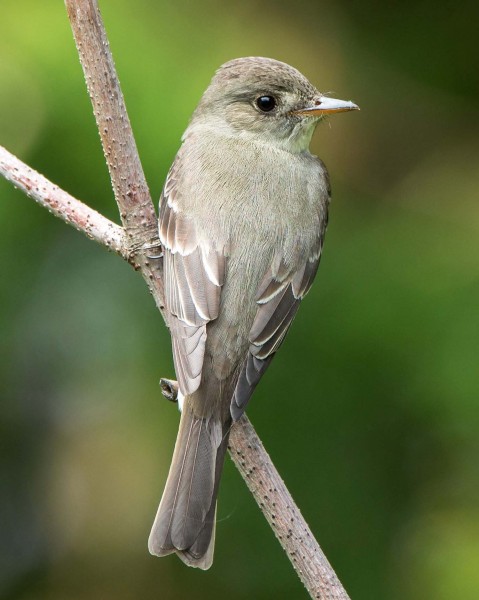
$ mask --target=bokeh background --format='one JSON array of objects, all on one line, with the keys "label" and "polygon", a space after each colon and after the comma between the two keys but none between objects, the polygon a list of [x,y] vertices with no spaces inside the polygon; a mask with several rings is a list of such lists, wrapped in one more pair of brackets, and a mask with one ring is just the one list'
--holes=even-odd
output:
[{"label": "bokeh background", "polygon": [[[243,55],[269,55],[297,66],[323,91],[359,103],[362,112],[340,115],[319,127],[311,146],[330,169],[333,191],[330,223],[320,274],[285,343],[257,391],[248,412],[280,472],[353,600],[477,599],[479,592],[479,129],[478,2],[410,1],[400,2],[310,0],[258,2],[103,0],[101,6],[150,189],[156,199],[189,117],[215,69],[226,60]],[[301,599],[307,596],[229,458],[226,465],[219,503],[215,565],[208,573],[187,569],[174,556],[158,560],[148,555],[146,542],[168,468],[178,421],[177,411],[159,395],[158,378],[174,375],[167,332],[140,277],[121,261],[58,220],[0,180],[0,598],[10,600],[207,599]],[[48,0],[2,0],[0,24],[0,143],[65,189],[117,222],[118,216],[63,2]]]}]

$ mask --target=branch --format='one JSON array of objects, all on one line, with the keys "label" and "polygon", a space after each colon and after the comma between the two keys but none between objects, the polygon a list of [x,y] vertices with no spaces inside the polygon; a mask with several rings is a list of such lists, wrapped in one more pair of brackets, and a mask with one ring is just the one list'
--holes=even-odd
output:
[{"label": "branch", "polygon": [[128,260],[127,241],[123,228],[112,222],[55,185],[0,146],[0,173],[10,182],[42,206],[46,208],[53,214],[83,233],[88,237],[103,245]]},{"label": "branch", "polygon": [[[166,323],[168,318],[164,310],[163,267],[162,261],[149,259],[149,255],[159,254],[160,243],[158,237],[158,228],[157,219],[140,160],[102,19],[99,10],[97,0],[64,0],[82,66],[115,196],[130,248],[130,259],[141,272]],[[156,247],[157,251],[150,251]]]},{"label": "branch", "polygon": [[[0,172],[26,193],[59,217],[98,242],[120,254],[140,270],[165,320],[163,296],[163,266],[161,260],[152,260],[148,254],[159,254],[151,248],[159,245],[156,216],[146,183],[96,0],[65,0],[86,80],[124,229],[114,224],[63,191],[4,150],[0,154]],[[233,428],[230,439],[230,454],[312,598],[323,600],[348,600],[348,597],[288,492],[247,417],[243,417]],[[174,389],[175,382],[169,382]]]},{"label": "branch", "polygon": [[301,580],[312,598],[324,600],[350,600],[347,594],[301,513],[246,415],[245,415],[233,426],[230,436],[230,454],[237,467]]},{"label": "branch", "polygon": [[85,78],[113,187],[123,223],[128,234],[137,230],[156,230],[156,216],[138,153],[108,41],[96,0],[66,0],[65,2]]}]

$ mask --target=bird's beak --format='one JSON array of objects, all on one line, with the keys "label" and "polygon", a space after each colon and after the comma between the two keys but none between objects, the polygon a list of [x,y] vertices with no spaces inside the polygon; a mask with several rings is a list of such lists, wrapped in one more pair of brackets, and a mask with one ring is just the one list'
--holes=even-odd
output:
[{"label": "bird's beak", "polygon": [[336,113],[354,110],[360,110],[357,105],[350,101],[345,101],[324,96],[316,97],[312,106],[305,107],[294,111],[294,114],[306,116],[323,116],[321,115]]}]

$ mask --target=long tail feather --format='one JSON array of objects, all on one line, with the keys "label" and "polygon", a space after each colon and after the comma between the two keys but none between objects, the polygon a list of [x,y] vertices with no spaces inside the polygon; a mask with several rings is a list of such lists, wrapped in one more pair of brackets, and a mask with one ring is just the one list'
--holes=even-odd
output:
[{"label": "long tail feather", "polygon": [[229,423],[224,425],[218,420],[201,418],[194,415],[186,397],[184,405],[172,461],[166,485],[152,529],[148,544],[151,554],[162,556],[175,552],[187,565],[207,569],[211,566],[213,558],[215,529],[216,501],[228,438]]}]

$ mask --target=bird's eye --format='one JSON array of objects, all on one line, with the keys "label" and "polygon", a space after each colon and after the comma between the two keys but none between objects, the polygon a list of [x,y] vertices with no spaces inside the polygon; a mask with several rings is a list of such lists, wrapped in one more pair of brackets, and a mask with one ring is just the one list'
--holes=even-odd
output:
[{"label": "bird's eye", "polygon": [[273,110],[275,108],[276,104],[276,99],[272,96],[266,95],[258,98],[257,97],[256,103],[257,107],[263,112],[269,112]]}]

